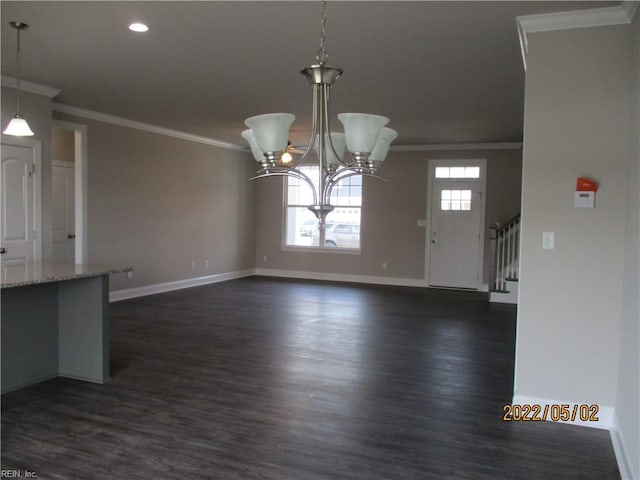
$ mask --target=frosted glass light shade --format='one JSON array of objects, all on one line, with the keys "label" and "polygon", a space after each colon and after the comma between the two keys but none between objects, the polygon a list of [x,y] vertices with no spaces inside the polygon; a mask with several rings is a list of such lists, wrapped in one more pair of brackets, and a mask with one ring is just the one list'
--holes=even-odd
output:
[{"label": "frosted glass light shade", "polygon": [[28,124],[24,118],[20,115],[16,114],[9,123],[5,130],[1,133],[8,135],[17,136],[33,136],[34,132],[30,128]]},{"label": "frosted glass light shade", "polygon": [[245,124],[252,130],[257,144],[262,153],[283,151],[287,146],[289,129],[295,118],[294,114],[282,113],[270,113],[251,117],[245,120]]},{"label": "frosted glass light shade", "polygon": [[241,135],[247,142],[249,144],[250,148],[255,160],[259,163],[265,163],[266,159],[257,144],[255,138],[253,131],[250,129],[242,131]]},{"label": "frosted glass light shade", "polygon": [[386,117],[376,115],[357,113],[342,113],[337,116],[344,126],[347,149],[351,152],[370,153],[374,148],[381,130],[390,120]]},{"label": "frosted glass light shade", "polygon": [[[335,150],[335,153],[339,155],[339,159],[335,156],[328,141],[326,142],[325,151],[326,160],[328,165],[338,165],[338,166],[342,164],[342,158],[344,154],[345,146],[345,134],[335,132],[330,133],[331,142]],[[314,145],[314,149],[318,155],[319,141],[319,136],[317,136]]]},{"label": "frosted glass light shade", "polygon": [[375,146],[368,159],[370,161],[380,162],[380,163],[384,161],[386,157],[391,143],[398,135],[396,131],[390,128],[383,127],[380,132],[378,139]]}]

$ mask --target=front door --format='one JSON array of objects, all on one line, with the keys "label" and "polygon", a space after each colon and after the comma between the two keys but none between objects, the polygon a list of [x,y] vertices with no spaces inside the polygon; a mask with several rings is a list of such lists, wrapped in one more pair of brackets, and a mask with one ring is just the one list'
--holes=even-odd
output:
[{"label": "front door", "polygon": [[431,222],[429,258],[429,282],[431,286],[476,289],[481,286],[480,275],[481,235],[481,219],[483,211],[482,190],[482,183],[478,181],[448,180],[437,181],[432,182],[431,215]]},{"label": "front door", "polygon": [[2,261],[12,263],[20,261],[35,261],[36,253],[34,211],[34,185],[35,181],[34,154],[33,148],[27,147],[2,144],[1,174],[0,187],[1,212],[2,216],[1,231]]}]

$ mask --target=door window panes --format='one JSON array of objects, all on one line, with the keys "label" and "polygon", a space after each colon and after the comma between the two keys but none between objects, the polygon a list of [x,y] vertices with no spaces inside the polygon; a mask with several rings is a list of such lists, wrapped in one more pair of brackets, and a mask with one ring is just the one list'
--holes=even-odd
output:
[{"label": "door window panes", "polygon": [[446,211],[470,211],[471,209],[472,190],[457,190],[443,189],[441,192],[441,210]]},{"label": "door window panes", "polygon": [[461,167],[454,166],[448,167],[435,167],[435,177],[445,179],[460,179],[464,178],[469,179],[476,179],[480,178],[480,166],[459,166]]}]

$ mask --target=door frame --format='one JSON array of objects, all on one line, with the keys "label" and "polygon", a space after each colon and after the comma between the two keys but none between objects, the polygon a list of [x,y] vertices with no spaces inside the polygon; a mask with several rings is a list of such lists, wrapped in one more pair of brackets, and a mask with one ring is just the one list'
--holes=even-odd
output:
[{"label": "door frame", "polygon": [[35,243],[34,248],[34,261],[38,261],[42,260],[43,250],[43,245],[42,241],[43,233],[42,212],[41,214],[42,204],[42,141],[24,137],[15,137],[2,135],[1,141],[1,145],[29,148],[32,150],[34,170],[33,175],[33,219],[34,239]]},{"label": "door frame", "polygon": [[480,197],[480,203],[479,234],[478,277],[477,288],[480,291],[488,290],[488,286],[484,282],[484,266],[486,227],[485,223],[486,209],[486,171],[487,162],[486,158],[459,158],[454,157],[450,158],[429,159],[427,176],[426,217],[425,246],[425,257],[424,274],[427,287],[434,288],[445,288],[443,287],[431,287],[430,275],[432,216],[431,210],[432,206],[432,196],[434,188],[435,176],[435,168],[438,166],[480,166],[480,179],[450,179],[453,181],[478,181],[481,186],[482,194]]},{"label": "door frame", "polygon": [[87,263],[88,256],[87,245],[88,241],[87,222],[87,211],[88,181],[87,176],[88,154],[88,147],[87,127],[88,126],[60,120],[54,119],[51,126],[62,129],[74,131],[74,156],[75,176],[74,180],[75,192],[75,262],[85,264]]}]

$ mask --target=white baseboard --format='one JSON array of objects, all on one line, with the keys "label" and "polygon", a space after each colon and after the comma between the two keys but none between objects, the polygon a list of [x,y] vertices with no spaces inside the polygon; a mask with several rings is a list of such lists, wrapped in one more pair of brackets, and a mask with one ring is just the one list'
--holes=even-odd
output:
[{"label": "white baseboard", "polygon": [[82,376],[72,375],[60,373],[57,376],[61,378],[65,378],[87,382],[97,384],[105,384],[110,382],[111,381],[111,377],[106,378],[102,381],[100,381]]},{"label": "white baseboard", "polygon": [[304,271],[258,268],[234,272],[230,272],[151,285],[109,292],[109,301],[114,302],[187,288],[225,281],[240,278],[256,275],[297,279],[316,280],[398,286],[417,287],[426,288],[428,285],[424,279],[418,279],[391,277],[313,272]]},{"label": "white baseboard", "polygon": [[114,302],[150,295],[188,288],[198,286],[225,281],[255,275],[254,269],[242,270],[244,271],[229,272],[163,283],[109,292],[109,302]]},{"label": "white baseboard", "polygon": [[619,430],[619,424],[614,411],[613,420],[613,426],[610,430],[610,434],[612,443],[618,466],[622,480],[636,480],[640,478],[640,472],[633,472],[632,464],[628,455],[628,450],[625,446],[624,440]]},{"label": "white baseboard", "polygon": [[417,287],[427,287],[425,279],[414,279],[406,278],[360,275],[315,272],[258,268],[254,271],[256,275],[264,276],[326,281],[344,282],[370,284]]},{"label": "white baseboard", "polygon": [[[611,430],[614,424],[614,408],[600,405],[598,405],[599,408],[597,413],[598,421],[582,421],[578,418],[574,421],[558,421],[555,423],[564,423],[572,425]],[[561,400],[557,400],[517,394],[513,394],[512,405],[516,404],[521,405],[532,405],[537,404],[543,407],[546,405],[559,405],[568,404],[571,412],[574,405],[580,405],[583,403]]]}]

